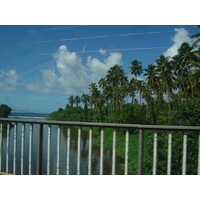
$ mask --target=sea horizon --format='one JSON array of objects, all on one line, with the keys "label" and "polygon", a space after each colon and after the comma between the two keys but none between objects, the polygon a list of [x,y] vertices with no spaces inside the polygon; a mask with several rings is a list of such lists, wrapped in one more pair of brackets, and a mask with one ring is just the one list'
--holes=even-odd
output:
[{"label": "sea horizon", "polygon": [[50,114],[51,113],[42,113],[34,112],[18,111],[11,111],[10,116],[9,114],[9,118],[48,118]]}]

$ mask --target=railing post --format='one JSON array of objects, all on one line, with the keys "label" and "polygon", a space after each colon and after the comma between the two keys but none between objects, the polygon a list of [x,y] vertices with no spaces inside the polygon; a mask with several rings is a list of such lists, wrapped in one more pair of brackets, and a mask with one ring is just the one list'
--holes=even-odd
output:
[{"label": "railing post", "polygon": [[10,172],[9,171],[9,152],[10,148],[9,150],[10,142],[10,125],[8,122],[7,127],[7,135],[6,148],[7,152],[6,150],[6,173]]},{"label": "railing post", "polygon": [[14,126],[14,137],[13,152],[13,174],[16,174],[16,156],[17,142],[17,122]]},{"label": "railing post", "polygon": [[172,153],[172,133],[169,133],[168,136],[168,154],[167,169],[167,175],[170,175],[171,173],[171,167]]},{"label": "railing post", "polygon": [[42,175],[42,168],[43,164],[42,161],[43,145],[43,124],[38,124],[39,133],[38,138],[38,158],[37,163],[38,169],[37,173],[38,175]]},{"label": "railing post", "polygon": [[3,137],[2,139],[3,131],[3,124],[1,121],[0,126],[0,173],[2,169],[2,143],[3,145],[2,141]]},{"label": "railing post", "polygon": [[89,134],[89,144],[88,159],[88,175],[91,175],[91,171],[92,161],[92,127],[90,127]]},{"label": "railing post", "polygon": [[198,175],[200,175],[200,133],[199,135],[199,139],[198,144],[199,142],[198,147]]},{"label": "railing post", "polygon": [[156,175],[157,165],[157,132],[154,132],[154,136],[153,151],[153,175]]},{"label": "railing post", "polygon": [[126,139],[125,144],[125,175],[129,174],[128,173],[128,158],[129,144],[129,131],[130,130],[126,129],[126,137],[125,141]]},{"label": "railing post", "polygon": [[51,125],[48,125],[48,131],[47,146],[47,175],[51,174],[50,173],[50,157],[51,143]]},{"label": "railing post", "polygon": [[143,161],[143,143],[144,137],[143,139],[144,135],[144,130],[140,129],[139,130],[139,140],[138,155],[138,175],[142,175]]},{"label": "railing post", "polygon": [[81,149],[81,128],[79,125],[78,130],[78,138],[77,147],[78,145],[77,150],[77,175],[80,175],[80,163]]},{"label": "railing post", "polygon": [[21,141],[21,175],[23,175],[24,171],[24,141],[25,127],[25,123],[22,123],[22,133],[21,138],[22,136]]},{"label": "railing post", "polygon": [[100,175],[103,175],[103,164],[104,150],[104,128],[101,128],[101,134],[100,149]]},{"label": "railing post", "polygon": [[67,160],[66,174],[69,175],[69,174],[70,170],[69,172],[70,168],[70,140],[71,132],[71,128],[72,127],[68,126],[67,137],[67,158],[66,162]]},{"label": "railing post", "polygon": [[33,144],[32,146],[33,140],[32,141],[33,133],[33,124],[30,124],[30,128],[29,143],[29,175],[31,175],[32,171],[32,148]]},{"label": "railing post", "polygon": [[115,169],[116,165],[115,167],[116,163],[116,129],[114,129],[113,132],[113,141],[112,156],[112,175],[115,175]]},{"label": "railing post", "polygon": [[56,175],[59,175],[60,169],[60,137],[61,129],[61,125],[58,126],[57,139],[57,156],[56,171]]},{"label": "railing post", "polygon": [[184,132],[183,139],[183,159],[182,163],[183,161],[182,168],[182,175],[186,175],[186,170],[187,156],[187,134],[188,133]]}]

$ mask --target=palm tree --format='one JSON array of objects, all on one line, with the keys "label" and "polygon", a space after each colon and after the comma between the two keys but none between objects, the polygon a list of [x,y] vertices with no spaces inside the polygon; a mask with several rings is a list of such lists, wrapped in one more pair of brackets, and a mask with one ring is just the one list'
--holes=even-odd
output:
[{"label": "palm tree", "polygon": [[136,87],[139,94],[140,104],[141,106],[142,94],[141,96],[144,86],[144,81],[142,80],[136,80]]},{"label": "palm tree", "polygon": [[90,96],[87,94],[82,94],[81,99],[81,100],[85,105],[86,108],[90,99]]},{"label": "palm tree", "polygon": [[154,65],[148,65],[148,68],[144,70],[148,73],[146,73],[143,75],[147,78],[146,79],[148,86],[152,91],[153,92],[155,92],[157,87],[157,84],[156,84],[158,80],[158,72],[156,70],[156,66]]},{"label": "palm tree", "polygon": [[77,105],[81,102],[81,98],[78,96],[77,95],[74,99],[74,104],[75,102],[77,107],[79,106]]},{"label": "palm tree", "polygon": [[69,104],[73,107],[73,105],[75,102],[74,103],[74,98],[72,94],[68,99]]},{"label": "palm tree", "polygon": [[169,57],[165,57],[164,55],[161,55],[159,59],[156,60],[157,67],[158,77],[161,81],[161,88],[166,95],[169,105],[169,112],[171,111],[170,100],[171,96],[172,97],[174,86],[174,81],[173,83],[174,78],[173,67],[172,62],[169,61]]},{"label": "palm tree", "polygon": [[[198,45],[196,44],[200,42],[200,33],[197,33],[193,35],[192,34],[191,38],[197,38],[195,42],[194,41],[194,45]],[[198,28],[196,29],[200,29],[200,25],[198,25],[194,27]]]},{"label": "palm tree", "polygon": [[120,108],[120,104],[122,103],[125,96],[126,96],[126,92],[127,91],[119,89],[128,83],[128,78],[125,74],[124,69],[123,70],[122,66],[116,65],[112,67],[108,70],[108,72],[106,76],[106,84],[112,87],[112,95],[111,102],[113,105],[113,111]]},{"label": "palm tree", "polygon": [[101,93],[98,89],[98,88],[97,84],[92,82],[89,86],[89,89],[91,94],[89,103],[92,107],[93,105],[95,109],[98,108],[97,99],[97,97],[98,99]]},{"label": "palm tree", "polygon": [[100,88],[104,90],[105,89],[107,85],[106,80],[106,78],[101,78],[98,83],[99,87]]},{"label": "palm tree", "polygon": [[134,99],[136,95],[137,87],[136,82],[138,81],[134,78],[133,77],[130,81],[129,86],[129,96],[132,97],[132,104],[134,101]]},{"label": "palm tree", "polygon": [[136,79],[137,79],[137,76],[141,74],[143,71],[142,64],[143,63],[136,60],[135,60],[131,62],[132,66],[131,65],[130,70],[131,74],[134,74]]},{"label": "palm tree", "polygon": [[190,44],[186,42],[184,42],[178,50],[178,54],[177,55],[173,57],[173,62],[175,67],[175,71],[177,86],[179,87],[180,91],[181,94],[182,92],[183,97],[188,98],[188,94],[187,96],[188,90],[187,92],[188,85],[186,85],[186,80],[189,74],[190,69],[194,68],[197,64],[198,66],[199,58],[197,54],[197,51],[195,51],[195,46]]}]

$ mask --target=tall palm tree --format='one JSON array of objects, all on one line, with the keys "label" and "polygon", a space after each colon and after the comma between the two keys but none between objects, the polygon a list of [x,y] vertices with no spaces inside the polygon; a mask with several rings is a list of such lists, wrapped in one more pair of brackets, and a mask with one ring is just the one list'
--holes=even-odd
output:
[{"label": "tall palm tree", "polygon": [[101,78],[98,83],[100,89],[101,88],[103,91],[105,89],[107,85],[106,80],[106,78]]},{"label": "tall palm tree", "polygon": [[165,57],[164,55],[161,55],[159,59],[156,60],[157,67],[158,77],[161,81],[161,87],[163,91],[166,95],[167,101],[168,99],[169,107],[169,112],[171,111],[170,98],[172,97],[174,86],[174,79],[173,66],[171,61],[170,63],[169,57]]},{"label": "tall palm tree", "polygon": [[130,68],[129,66],[131,74],[134,74],[136,79],[137,79],[137,76],[141,74],[143,72],[142,63],[142,62],[135,60],[131,62],[132,66]]},{"label": "tall palm tree", "polygon": [[186,80],[189,74],[190,69],[194,68],[197,64],[198,66],[199,58],[196,51],[195,50],[195,46],[190,44],[186,42],[184,42],[178,50],[178,54],[177,55],[173,57],[173,62],[175,67],[175,71],[177,86],[178,86],[183,97],[188,98],[188,90],[187,92],[188,85],[186,84]]},{"label": "tall palm tree", "polygon": [[134,103],[135,96],[136,96],[137,87],[136,82],[138,81],[134,78],[132,78],[129,83],[129,95],[132,99],[132,103]]},{"label": "tall palm tree", "polygon": [[142,93],[144,86],[144,81],[142,80],[137,80],[136,83],[136,87],[139,94],[139,96],[140,102],[139,100],[141,106],[142,97]]},{"label": "tall palm tree", "polygon": [[69,104],[73,107],[74,102],[74,98],[72,94],[68,99]]},{"label": "tall palm tree", "polygon": [[91,94],[89,104],[95,108],[97,107],[97,99],[100,95],[101,94],[99,90],[98,91],[98,87],[97,84],[92,82],[89,86],[89,89]]},{"label": "tall palm tree", "polygon": [[74,104],[75,102],[77,107],[79,106],[77,105],[81,102],[81,98],[78,96],[77,95],[74,99]]},{"label": "tall palm tree", "polygon": [[112,67],[108,70],[108,72],[106,76],[106,84],[112,87],[112,97],[111,102],[113,105],[113,111],[120,108],[120,104],[122,103],[125,96],[126,96],[126,92],[125,90],[121,90],[119,89],[128,83],[128,78],[125,74],[123,67],[118,65],[116,65]]},{"label": "tall palm tree", "polygon": [[148,86],[152,91],[153,92],[155,92],[157,87],[157,84],[156,84],[158,80],[158,72],[156,70],[156,66],[154,65],[148,65],[148,68],[144,70],[148,73],[146,73],[143,75],[147,78],[146,79]]},{"label": "tall palm tree", "polygon": [[90,96],[87,94],[83,94],[82,93],[81,100],[85,105],[86,108],[88,105],[89,99],[90,101]]}]

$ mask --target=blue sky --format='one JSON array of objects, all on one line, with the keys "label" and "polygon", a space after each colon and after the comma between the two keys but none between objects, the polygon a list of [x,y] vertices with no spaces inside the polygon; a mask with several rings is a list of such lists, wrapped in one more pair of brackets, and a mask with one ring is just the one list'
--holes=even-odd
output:
[{"label": "blue sky", "polygon": [[[0,104],[6,104],[16,111],[39,112],[49,113],[56,110],[60,107],[64,108],[68,101],[69,95],[81,95],[88,92],[88,87],[91,82],[97,82],[100,78],[105,76],[109,68],[116,64],[122,65],[130,79],[129,69],[131,62],[136,59],[142,62],[144,69],[150,64],[154,64],[156,59],[161,55],[171,56],[175,55],[182,42],[193,42],[189,36],[199,31],[192,25],[126,25],[117,25],[113,26],[109,25],[102,26],[98,25],[79,26],[65,25],[22,25],[10,26],[0,25]],[[106,36],[104,37],[96,37],[98,36]]]}]

